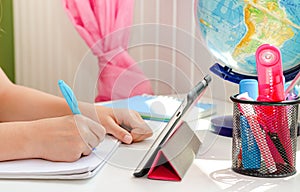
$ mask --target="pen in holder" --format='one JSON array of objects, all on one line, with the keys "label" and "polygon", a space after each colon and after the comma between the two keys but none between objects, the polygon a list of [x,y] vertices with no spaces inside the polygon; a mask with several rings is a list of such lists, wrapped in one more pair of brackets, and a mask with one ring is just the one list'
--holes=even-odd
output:
[{"label": "pen in holder", "polygon": [[[233,139],[232,148],[232,169],[236,172],[247,175],[261,177],[284,177],[292,175],[296,173],[295,163],[296,159],[297,131],[298,103],[299,105],[300,100],[293,100],[278,102],[271,102],[251,101],[238,99],[236,95],[231,97],[231,99],[234,103],[233,116],[233,131],[232,135]],[[253,148],[255,146],[261,155],[254,155],[260,159],[247,160],[247,165],[243,159],[243,152],[247,153],[247,147]],[[248,133],[252,136],[251,137],[243,135]],[[258,161],[260,161],[260,166],[259,166]],[[243,123],[248,123],[244,125]]]}]

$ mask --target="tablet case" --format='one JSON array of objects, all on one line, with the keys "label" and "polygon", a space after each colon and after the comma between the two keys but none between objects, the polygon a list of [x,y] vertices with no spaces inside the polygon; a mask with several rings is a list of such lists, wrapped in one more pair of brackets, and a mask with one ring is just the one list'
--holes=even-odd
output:
[{"label": "tablet case", "polygon": [[177,129],[169,139],[162,147],[157,154],[151,167],[148,174],[149,179],[163,180],[174,181],[181,181],[188,169],[192,163],[201,145],[200,141],[193,131],[186,122],[183,122]]}]

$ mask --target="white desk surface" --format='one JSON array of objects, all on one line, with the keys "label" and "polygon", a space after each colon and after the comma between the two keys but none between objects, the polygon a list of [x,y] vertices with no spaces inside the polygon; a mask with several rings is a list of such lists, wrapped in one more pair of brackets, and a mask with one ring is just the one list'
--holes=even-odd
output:
[{"label": "white desk surface", "polygon": [[298,138],[297,165],[298,173],[292,176],[283,178],[271,178],[273,179],[251,177],[236,173],[231,170],[231,138],[216,135],[206,130],[209,125],[209,121],[205,120],[190,123],[191,126],[196,126],[200,129],[197,133],[203,143],[200,153],[191,166],[181,182],[176,182],[152,180],[145,178],[136,178],[132,176],[134,168],[141,158],[141,154],[147,141],[131,145],[121,145],[114,155],[104,167],[92,178],[85,180],[9,180],[0,180],[0,191],[18,192],[17,191],[23,192],[27,191],[34,192],[61,192],[59,191],[86,192],[111,191],[111,192],[130,191],[136,191],[140,192],[145,191],[165,192],[170,191],[174,192],[179,191],[207,191],[211,192],[220,191],[272,191],[272,192],[285,190],[294,191],[299,191],[300,185],[300,143]]}]

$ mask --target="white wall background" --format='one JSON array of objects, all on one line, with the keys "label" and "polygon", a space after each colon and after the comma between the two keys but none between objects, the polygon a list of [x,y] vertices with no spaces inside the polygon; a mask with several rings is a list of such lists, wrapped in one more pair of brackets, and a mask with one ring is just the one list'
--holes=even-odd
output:
[{"label": "white wall background", "polygon": [[[194,0],[135,0],[134,26],[131,37],[130,53],[140,65],[146,74],[152,79],[152,83],[156,94],[170,94],[186,92],[193,85],[207,73],[209,73],[209,67],[215,62],[199,40],[199,36],[194,16]],[[64,79],[68,84],[73,84],[76,71],[80,63],[88,63],[95,68],[91,69],[92,76],[96,76],[95,69],[97,67],[95,58],[89,54],[89,50],[68,19],[62,7],[61,0],[14,0],[15,41],[16,69],[16,83],[59,95],[59,91],[56,83],[58,79]],[[207,93],[208,96],[213,96],[218,99],[224,99],[237,92],[237,85],[225,82],[213,74],[213,83]],[[141,42],[154,42],[158,45],[153,45],[138,44]],[[159,27],[153,25],[159,23]],[[90,95],[93,93],[84,92]],[[79,85],[83,87],[86,85]]]}]

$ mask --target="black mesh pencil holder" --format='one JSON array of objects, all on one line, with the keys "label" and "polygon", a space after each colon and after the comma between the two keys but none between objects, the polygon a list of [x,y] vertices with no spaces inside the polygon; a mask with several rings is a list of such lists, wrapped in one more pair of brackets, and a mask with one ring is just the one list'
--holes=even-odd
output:
[{"label": "black mesh pencil holder", "polygon": [[234,102],[233,117],[233,131],[232,135],[233,139],[232,144],[232,168],[235,172],[250,176],[263,177],[284,177],[292,175],[296,173],[295,162],[296,164],[297,127],[298,109],[299,99],[295,100],[279,102],[267,102],[249,101],[237,99],[235,95],[230,98]]}]

